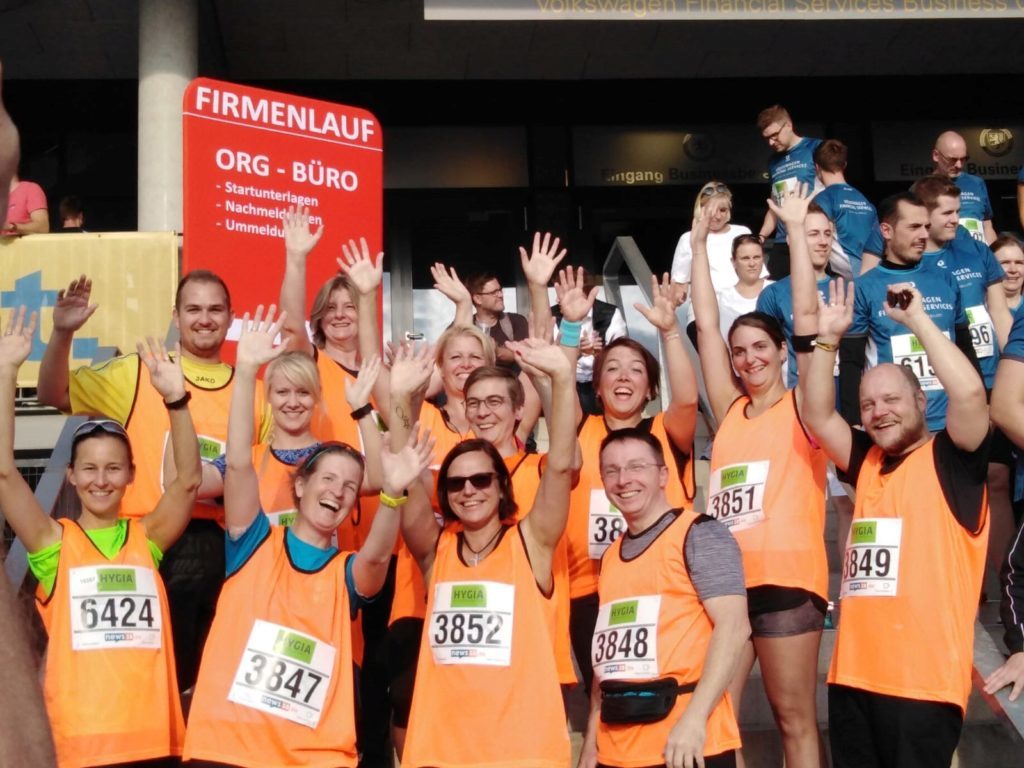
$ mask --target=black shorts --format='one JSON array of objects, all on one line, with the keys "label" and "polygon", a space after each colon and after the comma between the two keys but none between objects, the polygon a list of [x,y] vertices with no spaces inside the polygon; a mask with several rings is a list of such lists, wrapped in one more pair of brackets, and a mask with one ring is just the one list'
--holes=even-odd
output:
[{"label": "black shorts", "polygon": [[[1001,429],[994,426],[991,441],[989,460],[990,464],[994,463],[1008,466],[1012,468],[1016,466],[1016,461],[1015,448],[1013,444]],[[1011,491],[1012,489],[1012,479],[1011,481]]]},{"label": "black shorts", "polygon": [[835,768],[930,768],[950,765],[959,740],[963,719],[963,712],[954,704],[895,697],[840,685],[828,685],[829,738]]},{"label": "black shorts", "polygon": [[782,637],[793,636],[823,629],[825,616],[827,612],[827,602],[817,595],[806,590],[768,585],[747,589],[748,611],[753,637]]},{"label": "black shorts", "polygon": [[386,662],[392,711],[392,722],[397,727],[403,728],[407,727],[410,712],[417,665],[424,623],[423,619],[408,617],[397,620],[389,627],[386,644]]}]

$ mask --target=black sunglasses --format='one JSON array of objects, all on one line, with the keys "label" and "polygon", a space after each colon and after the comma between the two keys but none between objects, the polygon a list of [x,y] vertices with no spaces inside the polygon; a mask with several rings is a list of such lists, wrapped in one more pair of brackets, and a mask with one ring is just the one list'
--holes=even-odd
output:
[{"label": "black sunglasses", "polygon": [[494,472],[484,472],[466,476],[447,476],[443,481],[444,490],[448,493],[454,493],[463,490],[467,481],[475,488],[479,490],[483,490],[490,487],[498,473]]}]

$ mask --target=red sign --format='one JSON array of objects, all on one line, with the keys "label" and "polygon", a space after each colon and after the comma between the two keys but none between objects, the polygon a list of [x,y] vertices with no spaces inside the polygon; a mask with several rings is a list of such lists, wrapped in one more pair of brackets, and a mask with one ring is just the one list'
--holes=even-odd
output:
[{"label": "red sign", "polygon": [[184,270],[207,268],[223,277],[232,291],[232,303],[238,316],[260,304],[277,303],[284,271],[284,249],[281,219],[290,205],[308,206],[315,225],[326,225],[326,232],[307,262],[307,310],[321,284],[336,273],[342,243],[365,236],[374,254],[382,249],[383,140],[380,124],[371,113],[358,108],[202,78],[191,81],[184,95]]}]

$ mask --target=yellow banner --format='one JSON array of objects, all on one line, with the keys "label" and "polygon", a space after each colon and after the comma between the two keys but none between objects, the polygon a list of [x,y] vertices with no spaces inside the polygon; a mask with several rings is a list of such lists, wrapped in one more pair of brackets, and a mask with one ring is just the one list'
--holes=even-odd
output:
[{"label": "yellow banner", "polygon": [[42,355],[52,330],[52,311],[58,292],[83,273],[93,280],[91,302],[99,305],[98,310],[76,334],[72,348],[71,368],[90,363],[100,350],[134,351],[136,341],[150,335],[163,340],[168,332],[179,268],[178,239],[174,233],[102,233],[34,235],[25,237],[0,238],[0,305],[4,325],[13,308],[23,304],[40,317],[30,357],[19,372],[18,387],[36,387]]}]

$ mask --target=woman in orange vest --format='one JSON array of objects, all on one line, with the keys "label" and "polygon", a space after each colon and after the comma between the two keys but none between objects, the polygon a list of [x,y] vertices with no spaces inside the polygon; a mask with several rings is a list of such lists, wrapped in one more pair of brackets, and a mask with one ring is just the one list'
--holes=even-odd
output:
[{"label": "woman in orange vest", "polygon": [[517,359],[552,378],[553,406],[549,427],[550,453],[532,510],[515,524],[507,523],[517,514],[508,469],[497,450],[485,440],[462,441],[444,459],[438,477],[439,501],[446,526],[438,528],[422,482],[410,489],[416,501],[403,512],[403,536],[427,583],[428,602],[403,763],[412,768],[431,766],[519,766],[523,768],[566,768],[571,757],[555,657],[552,559],[565,526],[572,473],[575,351],[579,342],[579,325],[563,330],[562,345],[573,348],[568,356],[552,343],[535,339],[514,344]]},{"label": "woman in orange vest", "polygon": [[[258,368],[284,351],[273,342],[283,322],[273,323],[273,306],[264,321],[259,307],[251,324],[246,314],[237,353],[237,381],[231,404],[225,494],[228,575],[204,652],[185,745],[186,761],[265,768],[299,765],[326,768],[357,765],[355,696],[353,673],[352,623],[362,605],[375,597],[384,585],[399,525],[397,509],[407,501],[402,492],[429,464],[430,442],[425,438],[396,452],[385,451],[381,507],[359,553],[342,553],[330,544],[332,533],[356,503],[363,474],[363,455],[343,443],[324,443],[298,467],[292,485],[298,515],[290,527],[272,526],[260,508],[259,487],[249,448],[252,401]],[[369,451],[381,452],[379,446],[367,446]]]},{"label": "woman in orange vest", "polygon": [[169,410],[172,452],[179,471],[152,512],[132,522],[121,517],[121,501],[135,471],[126,431],[114,420],[86,421],[74,433],[66,481],[74,487],[82,508],[78,520],[54,520],[42,509],[14,463],[14,406],[17,371],[31,350],[36,320],[35,312],[26,324],[24,306],[15,311],[0,341],[0,441],[0,506],[29,554],[29,565],[39,582],[36,599],[48,637],[43,687],[60,768],[80,768],[167,760],[181,754],[184,729],[177,686],[166,595],[157,568],[164,552],[177,540],[188,521],[200,479],[198,442],[191,419],[179,355],[173,361],[158,341],[138,346],[140,358],[148,368],[153,386]]},{"label": "woman in orange vest", "polygon": [[[573,489],[567,533],[569,553],[572,645],[589,695],[592,675],[589,663],[590,646],[598,611],[598,577],[602,553],[627,529],[621,514],[606,498],[599,471],[599,451],[601,442],[611,431],[626,428],[644,428],[660,440],[669,459],[668,499],[677,508],[692,509],[695,487],[692,453],[699,391],[690,358],[682,342],[666,272],[661,283],[652,275],[653,306],[634,305],[658,331],[663,344],[671,397],[664,411],[645,418],[645,407],[659,395],[660,366],[656,358],[639,342],[624,336],[609,343],[595,360],[593,384],[604,413],[584,417],[578,429],[583,462],[578,485]],[[563,269],[558,292],[560,299],[577,281]],[[564,305],[560,303],[563,317],[574,318]]]},{"label": "woman in orange vest", "polygon": [[809,342],[817,327],[817,292],[803,227],[809,199],[795,193],[787,195],[783,208],[771,203],[772,209],[785,223],[789,233],[794,326],[797,338],[806,334],[807,346],[797,345],[800,376],[795,390],[787,390],[781,374],[787,351],[781,329],[772,318],[757,312],[742,315],[732,324],[727,345],[719,329],[719,312],[708,263],[706,243],[710,217],[705,212],[693,225],[692,299],[696,316],[700,358],[707,393],[718,428],[711,455],[708,514],[728,525],[741,548],[747,589],[752,635],[729,691],[738,711],[742,692],[756,655],[760,662],[765,689],[781,734],[786,765],[796,768],[820,765],[821,753],[815,706],[818,654],[826,607],[828,580],[824,538],[826,456],[804,430],[796,409],[803,399],[804,375],[811,349]]}]

